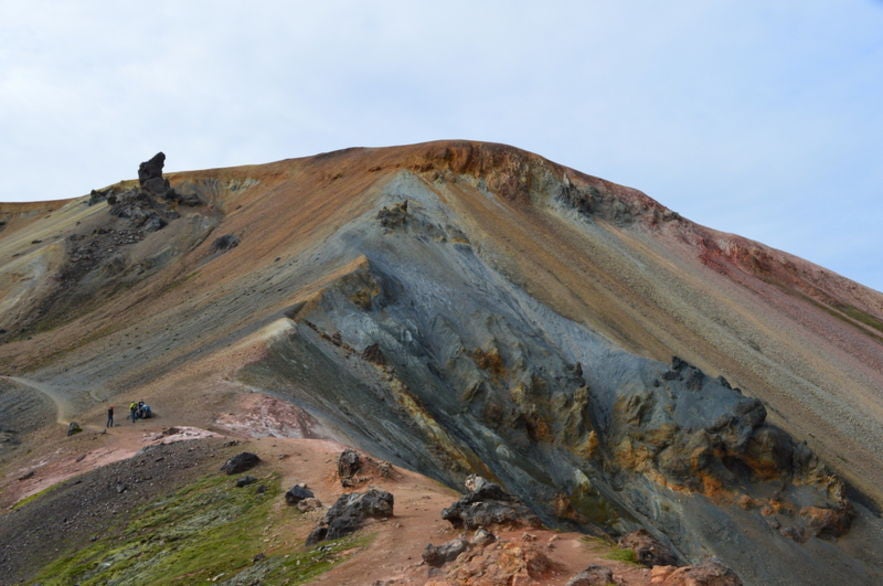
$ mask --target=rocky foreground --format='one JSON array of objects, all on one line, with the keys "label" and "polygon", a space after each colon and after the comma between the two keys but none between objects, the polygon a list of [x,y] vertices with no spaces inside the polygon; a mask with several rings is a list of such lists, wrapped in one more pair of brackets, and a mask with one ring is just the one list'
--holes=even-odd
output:
[{"label": "rocky foreground", "polygon": [[[590,565],[603,566],[578,579],[624,583],[694,579],[698,572],[747,584],[876,583],[883,567],[883,454],[883,295],[777,250],[695,225],[640,193],[502,145],[447,142],[386,149],[355,149],[266,165],[163,176],[161,154],[140,165],[139,176],[68,202],[0,206],[0,465],[5,506],[50,489],[3,517],[24,536],[26,511],[75,527],[37,557],[9,532],[1,542],[21,577],[46,572],[125,572],[138,548],[118,550],[103,533],[151,547],[182,575],[204,571],[175,562],[181,535],[157,532],[178,516],[219,530],[213,551],[237,550],[237,577],[247,563],[276,568],[234,579],[276,581],[292,569],[272,552],[315,569],[318,582],[336,559],[329,583],[364,583],[355,568],[378,541],[407,557],[375,568],[377,581],[487,583],[511,578],[564,584]],[[183,466],[177,480],[98,480],[110,506],[94,503],[75,488],[111,472],[102,465],[138,454],[128,468],[148,466],[136,430],[150,429],[154,440],[169,429],[202,429],[230,441],[335,441],[336,452],[306,472],[274,461],[288,452],[252,450],[269,474],[230,488],[212,471],[233,447],[206,448],[205,467]],[[416,514],[393,473],[429,477],[417,483],[434,511],[420,509],[421,534],[388,530]],[[152,404],[157,418],[100,433],[106,406],[115,403],[120,421],[133,399]],[[362,483],[337,459],[345,444],[383,466]],[[237,494],[226,514],[208,520],[178,488],[213,503]],[[608,553],[616,542],[647,569],[592,558],[594,545]],[[221,520],[238,516],[266,532],[239,534]],[[440,486],[461,490],[467,477],[473,483],[461,501]],[[229,540],[254,543],[248,559]],[[307,561],[328,542],[335,554]],[[138,507],[164,502],[149,516]],[[74,545],[85,553],[64,562]],[[287,544],[264,552],[277,536]],[[198,554],[204,568],[221,567]],[[560,561],[575,551],[580,561]]]}]

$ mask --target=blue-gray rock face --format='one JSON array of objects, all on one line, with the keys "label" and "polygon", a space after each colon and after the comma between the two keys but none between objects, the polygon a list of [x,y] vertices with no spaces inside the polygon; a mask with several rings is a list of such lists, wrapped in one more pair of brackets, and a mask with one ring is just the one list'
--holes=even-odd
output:
[{"label": "blue-gray rock face", "polygon": [[[620,533],[644,527],[684,561],[699,561],[711,551],[748,582],[787,579],[789,565],[800,564],[833,579],[837,573],[814,559],[814,551],[827,547],[822,539],[845,534],[855,513],[842,485],[806,448],[766,421],[766,410],[759,401],[675,357],[670,366],[623,351],[584,326],[556,314],[496,268],[425,184],[405,172],[384,188],[389,195],[382,211],[338,235],[340,245],[365,255],[311,301],[294,305],[286,315],[293,321],[288,334],[277,338],[268,355],[242,372],[243,379],[294,399],[359,441],[367,451],[456,485],[470,472],[491,478],[532,507],[545,523]],[[755,561],[775,548],[780,559],[767,565]],[[857,577],[865,579],[861,564],[853,565]]]}]

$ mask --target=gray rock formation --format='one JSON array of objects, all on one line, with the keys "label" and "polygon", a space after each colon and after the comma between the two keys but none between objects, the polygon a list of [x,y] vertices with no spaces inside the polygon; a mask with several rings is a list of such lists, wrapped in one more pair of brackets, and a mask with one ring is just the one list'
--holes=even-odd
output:
[{"label": "gray rock formation", "polygon": [[342,495],[326,513],[323,519],[310,534],[306,541],[307,546],[326,540],[339,538],[358,530],[368,518],[385,519],[393,516],[394,498],[391,493],[375,489],[371,489],[364,493],[354,493]]}]

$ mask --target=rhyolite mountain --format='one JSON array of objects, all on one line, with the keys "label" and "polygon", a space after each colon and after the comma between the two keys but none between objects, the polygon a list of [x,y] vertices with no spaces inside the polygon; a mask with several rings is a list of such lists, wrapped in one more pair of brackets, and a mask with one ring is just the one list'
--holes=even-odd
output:
[{"label": "rhyolite mountain", "polygon": [[142,164],[138,177],[64,202],[0,204],[0,426],[4,462],[29,456],[16,446],[41,427],[99,412],[106,401],[145,397],[161,412],[189,408],[195,425],[208,426],[243,393],[264,393],[293,403],[308,412],[313,427],[382,458],[456,486],[471,472],[494,480],[528,504],[546,525],[617,535],[643,526],[687,563],[717,556],[748,584],[823,583],[871,584],[880,579],[883,553],[883,294],[781,251],[692,223],[643,194],[504,145],[448,141],[401,147],[351,149],[263,165],[162,175],[163,155]]}]

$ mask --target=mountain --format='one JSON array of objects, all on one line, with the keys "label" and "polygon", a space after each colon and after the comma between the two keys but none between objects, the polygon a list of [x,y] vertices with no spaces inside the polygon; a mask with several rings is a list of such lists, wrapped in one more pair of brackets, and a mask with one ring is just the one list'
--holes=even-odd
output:
[{"label": "mountain", "polygon": [[[0,205],[0,421],[5,505],[41,487],[18,474],[65,441],[61,421],[102,421],[105,406],[145,398],[165,424],[193,426],[223,434],[297,436],[334,440],[456,488],[473,472],[489,479],[529,505],[546,527],[615,537],[643,527],[685,563],[717,557],[749,584],[832,582],[875,583],[883,568],[883,455],[883,294],[781,251],[692,223],[643,194],[501,144],[447,141],[379,149],[351,149],[270,164],[162,175],[163,155],[141,164],[138,180],[124,181],[71,201]],[[296,423],[276,427],[256,396],[279,401],[297,411]]]}]

